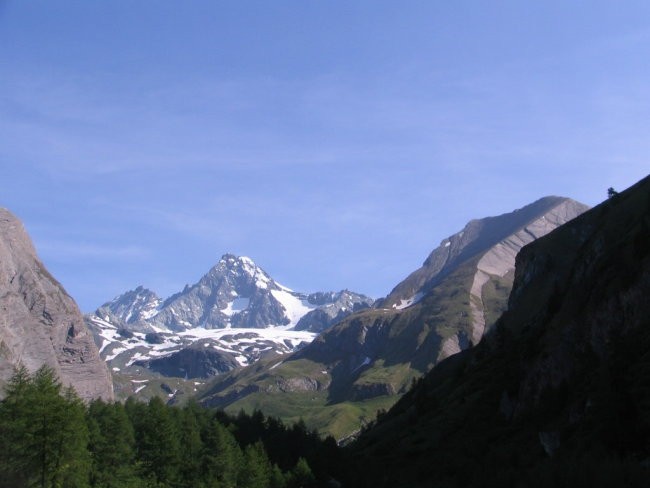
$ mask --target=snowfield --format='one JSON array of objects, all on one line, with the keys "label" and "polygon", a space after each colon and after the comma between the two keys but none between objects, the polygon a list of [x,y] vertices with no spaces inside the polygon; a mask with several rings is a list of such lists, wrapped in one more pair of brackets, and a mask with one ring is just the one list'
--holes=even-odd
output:
[{"label": "snowfield", "polygon": [[102,339],[100,355],[111,366],[131,366],[137,361],[144,361],[169,355],[200,341],[203,346],[234,354],[240,365],[245,366],[257,360],[262,353],[271,351],[281,354],[289,353],[312,341],[317,334],[305,331],[290,330],[285,327],[271,327],[263,329],[251,328],[236,328],[208,329],[197,327],[178,332],[166,331],[160,329],[156,330],[165,340],[159,344],[151,344],[145,340],[145,333],[133,332],[133,337],[127,339],[121,336],[116,326],[95,316],[89,319],[98,336]]}]

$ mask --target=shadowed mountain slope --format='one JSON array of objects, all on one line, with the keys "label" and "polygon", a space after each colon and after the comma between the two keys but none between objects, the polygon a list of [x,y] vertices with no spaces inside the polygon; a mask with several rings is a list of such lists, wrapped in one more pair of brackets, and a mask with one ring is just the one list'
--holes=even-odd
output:
[{"label": "shadowed mountain slope", "polygon": [[421,268],[410,275],[373,308],[352,314],[323,333],[308,346],[287,358],[271,359],[256,367],[234,372],[219,379],[202,397],[204,404],[235,409],[261,408],[268,413],[292,420],[302,417],[311,425],[341,438],[356,429],[378,409],[390,407],[409,386],[413,378],[419,377],[439,361],[477,343],[505,308],[513,279],[515,256],[522,246],[542,236],[585,211],[587,207],[568,198],[546,197],[511,213],[469,222],[463,230],[444,240],[428,257]]},{"label": "shadowed mountain slope", "polygon": [[650,479],[650,238],[650,177],[524,248],[517,256],[515,279],[507,310],[481,344],[441,362],[351,447],[353,462],[362,476],[351,473],[351,486],[458,487],[489,486],[646,486]]}]

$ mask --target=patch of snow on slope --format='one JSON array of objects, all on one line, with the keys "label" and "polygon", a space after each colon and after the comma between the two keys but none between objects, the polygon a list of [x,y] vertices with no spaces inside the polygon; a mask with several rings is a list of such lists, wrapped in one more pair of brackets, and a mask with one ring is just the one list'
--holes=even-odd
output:
[{"label": "patch of snow on slope", "polygon": [[417,303],[422,299],[424,295],[422,292],[418,292],[417,294],[405,300],[403,299],[400,300],[400,303],[393,305],[393,309],[401,310]]},{"label": "patch of snow on slope", "polygon": [[126,364],[126,368],[130,366],[134,363],[139,360],[144,360],[149,359],[148,356],[141,353],[140,352],[136,352]]},{"label": "patch of snow on slope", "polygon": [[169,329],[162,327],[157,326],[153,324],[149,324],[149,327],[155,332],[160,333],[169,332]]},{"label": "patch of snow on slope", "polygon": [[[317,334],[311,332],[301,331],[285,330],[274,328],[263,329],[251,328],[212,329],[206,329],[199,328],[195,329],[187,330],[178,333],[178,336],[185,338],[202,339],[213,339],[217,340],[226,335],[240,335],[243,337],[248,334],[252,334],[260,338],[279,342],[286,340],[293,340],[310,342],[315,338]],[[238,343],[237,338],[234,343]],[[250,341],[252,339],[242,339]]]},{"label": "patch of snow on slope", "polygon": [[129,349],[125,347],[118,347],[111,351],[112,354],[105,357],[105,361],[110,361],[116,357],[121,353]]},{"label": "patch of snow on slope", "polygon": [[353,371],[354,372],[363,367],[364,366],[368,365],[371,363],[371,359],[370,358],[366,356],[360,365],[356,367]]},{"label": "patch of snow on slope", "polygon": [[262,289],[266,289],[272,280],[258,267],[255,264],[251,259],[245,256],[240,257],[240,261],[245,272],[250,276],[256,280],[256,286]]},{"label": "patch of snow on slope", "polygon": [[236,298],[231,302],[226,305],[226,308],[221,310],[222,313],[230,317],[234,314],[242,311],[248,308],[250,302],[250,298]]},{"label": "patch of snow on slope", "polygon": [[274,283],[282,290],[287,292],[292,293],[295,291],[277,282]]},{"label": "patch of snow on slope", "polygon": [[166,349],[154,350],[148,352],[149,357],[162,357],[170,355],[173,353],[180,351],[181,349],[177,347],[173,347],[175,348]]},{"label": "patch of snow on slope", "polygon": [[113,342],[109,341],[111,340],[103,340],[102,344],[98,351],[99,353],[100,355],[104,349]]},{"label": "patch of snow on slope", "polygon": [[142,312],[141,315],[144,320],[147,320],[158,314],[160,310],[156,307],[153,308]]},{"label": "patch of snow on slope", "polygon": [[281,290],[272,290],[271,292],[273,296],[285,309],[286,315],[290,322],[285,328],[293,328],[304,315],[316,308],[314,305],[310,304],[307,300],[303,300],[288,292]]},{"label": "patch of snow on slope", "polygon": [[[102,355],[109,364],[115,360],[120,361],[119,365],[129,368],[137,361],[145,361],[169,355],[198,341],[204,341],[205,346],[233,354],[240,365],[245,366],[261,352],[276,348],[279,355],[290,352],[304,343],[309,343],[318,335],[310,332],[289,330],[285,327],[279,328],[270,327],[266,329],[248,328],[235,328],[213,329],[195,328],[173,333],[161,331],[164,339],[161,344],[147,343],[144,332],[133,332],[131,339],[121,336],[114,325],[94,317],[92,321],[96,326],[102,341]],[[233,311],[246,305],[243,298],[238,304],[231,307]],[[294,298],[294,305],[302,303],[298,298]]]}]

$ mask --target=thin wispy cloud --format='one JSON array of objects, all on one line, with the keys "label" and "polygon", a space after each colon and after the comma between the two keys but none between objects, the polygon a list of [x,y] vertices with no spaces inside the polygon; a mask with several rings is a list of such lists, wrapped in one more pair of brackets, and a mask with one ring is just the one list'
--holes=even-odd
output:
[{"label": "thin wispy cloud", "polygon": [[[296,2],[291,12],[271,2],[255,13],[240,3],[206,3],[203,11],[176,6],[172,17],[135,3],[127,14],[105,23],[105,5],[62,1],[51,12],[14,1],[2,20],[0,98],[0,201],[24,219],[47,263],[52,261],[79,300],[96,304],[122,291],[115,287],[128,280],[169,289],[203,273],[224,252],[247,253],[296,289],[354,288],[375,295],[385,293],[436,245],[472,218],[506,212],[547,194],[560,194],[595,204],[609,186],[620,188],[647,174],[649,95],[647,7],[596,5],[587,10],[559,1],[497,9],[481,4],[464,10],[449,2],[419,2],[397,10],[375,5],[361,16],[343,17],[336,13],[342,2],[321,9],[312,3]],[[109,273],[122,273],[124,280],[108,280]],[[97,279],[106,283],[103,297]]]},{"label": "thin wispy cloud", "polygon": [[87,260],[109,260],[130,261],[148,259],[151,255],[149,250],[140,246],[134,245],[112,245],[100,243],[68,241],[54,241],[50,240],[38,244],[37,250],[41,256],[54,261]]}]

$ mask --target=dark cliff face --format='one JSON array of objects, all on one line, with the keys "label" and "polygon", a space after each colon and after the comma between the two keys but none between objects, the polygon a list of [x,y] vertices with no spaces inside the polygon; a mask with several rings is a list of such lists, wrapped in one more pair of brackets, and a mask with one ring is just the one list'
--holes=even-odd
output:
[{"label": "dark cliff face", "polygon": [[503,333],[526,339],[531,335],[540,334],[539,352],[526,367],[517,398],[515,415],[520,415],[539,406],[546,391],[562,387],[590,373],[585,369],[608,362],[618,353],[619,344],[648,330],[650,323],[650,260],[650,179],[646,178],[624,193],[604,203],[565,228],[561,228],[549,239],[523,249],[518,258],[513,290],[509,302],[509,313],[504,315],[501,326]]},{"label": "dark cliff face", "polygon": [[647,465],[650,454],[650,299],[650,177],[522,249],[516,260],[516,271],[508,309],[482,343],[439,364],[353,446],[355,461],[371,476],[356,480],[358,486],[431,486],[431,479],[443,486],[505,485],[550,486],[555,480],[592,486],[623,483],[627,486],[646,486],[650,476]]},{"label": "dark cliff face", "polygon": [[76,304],[63,288],[48,272],[38,258],[31,242],[20,221],[5,209],[0,209],[0,383],[5,381],[12,375],[14,366],[22,364],[32,371],[43,365],[48,365],[56,371],[64,385],[71,385],[83,399],[97,398],[112,399],[112,387],[110,375],[105,364],[100,358],[92,337]]}]

